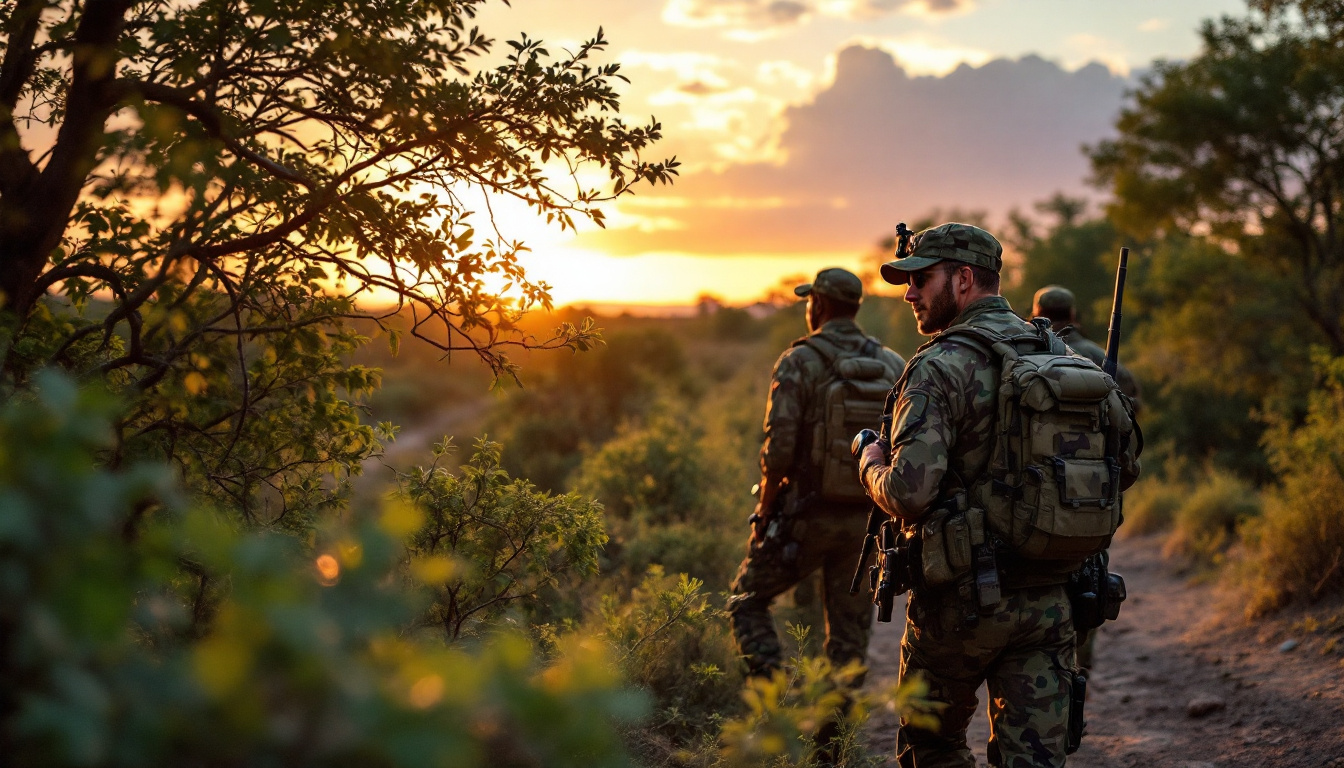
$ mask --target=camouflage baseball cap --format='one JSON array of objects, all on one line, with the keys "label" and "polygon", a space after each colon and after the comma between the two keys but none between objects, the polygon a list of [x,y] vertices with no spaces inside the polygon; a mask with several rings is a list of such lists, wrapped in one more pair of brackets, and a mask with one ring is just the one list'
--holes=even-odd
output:
[{"label": "camouflage baseball cap", "polygon": [[812,283],[803,284],[794,289],[795,294],[800,297],[805,297],[814,292],[818,294],[853,304],[859,304],[862,299],[862,282],[856,275],[842,268],[828,268],[820,271]]},{"label": "camouflage baseball cap", "polygon": [[1002,245],[988,232],[974,225],[952,222],[927,229],[915,235],[908,255],[899,255],[895,260],[882,265],[880,273],[886,282],[899,285],[908,282],[909,273],[921,270],[944,260],[955,260],[999,272],[1002,265]]},{"label": "camouflage baseball cap", "polygon": [[1048,312],[1069,312],[1075,307],[1075,295],[1069,289],[1056,285],[1050,285],[1040,289],[1035,293],[1033,301],[1033,309]]}]

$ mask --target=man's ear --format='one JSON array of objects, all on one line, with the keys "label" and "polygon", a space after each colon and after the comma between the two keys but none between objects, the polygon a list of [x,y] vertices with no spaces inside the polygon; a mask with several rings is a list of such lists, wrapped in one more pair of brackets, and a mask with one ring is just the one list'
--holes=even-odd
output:
[{"label": "man's ear", "polygon": [[956,269],[956,274],[958,282],[958,289],[964,293],[969,293],[972,289],[974,285],[975,275],[969,266],[961,266]]}]

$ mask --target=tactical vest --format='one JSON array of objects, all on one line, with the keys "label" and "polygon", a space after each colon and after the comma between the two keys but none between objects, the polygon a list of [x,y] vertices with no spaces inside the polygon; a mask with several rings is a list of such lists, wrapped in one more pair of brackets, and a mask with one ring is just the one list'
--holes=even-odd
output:
[{"label": "tactical vest", "polygon": [[814,335],[798,340],[795,345],[804,344],[817,353],[830,371],[830,376],[821,383],[813,394],[818,415],[810,434],[808,457],[811,490],[822,501],[834,503],[860,503],[868,499],[849,448],[854,435],[862,429],[875,427],[881,421],[885,399],[897,375],[878,356],[883,346],[870,336],[856,354]]}]

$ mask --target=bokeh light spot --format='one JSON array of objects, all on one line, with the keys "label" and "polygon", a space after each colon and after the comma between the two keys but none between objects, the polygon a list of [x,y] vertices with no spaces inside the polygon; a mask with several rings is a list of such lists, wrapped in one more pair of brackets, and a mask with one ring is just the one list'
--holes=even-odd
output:
[{"label": "bokeh light spot", "polygon": [[337,559],[333,556],[329,554],[323,554],[317,558],[315,562],[320,578],[320,583],[325,586],[332,586],[338,581],[340,573],[340,565]]},{"label": "bokeh light spot", "polygon": [[444,686],[442,678],[438,675],[431,674],[421,678],[411,688],[409,698],[412,705],[420,709],[425,709],[439,702],[443,696]]}]

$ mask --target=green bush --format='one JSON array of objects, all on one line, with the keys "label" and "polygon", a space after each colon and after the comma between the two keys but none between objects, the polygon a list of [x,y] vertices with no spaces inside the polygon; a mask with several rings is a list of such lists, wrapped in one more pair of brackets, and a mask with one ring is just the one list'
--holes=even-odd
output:
[{"label": "green bush", "polygon": [[[235,518],[188,508],[177,496],[167,470],[142,464],[113,471],[97,467],[94,454],[107,448],[113,411],[107,402],[56,377],[41,380],[36,398],[12,399],[0,409],[0,680],[0,752],[10,764],[43,766],[246,765],[474,766],[479,765],[614,766],[627,764],[617,727],[646,711],[642,696],[623,689],[602,644],[570,636],[552,660],[543,664],[519,636],[500,636],[471,649],[418,640],[403,630],[431,601],[424,589],[397,577],[405,557],[399,539],[407,531],[407,516],[393,506],[376,522],[320,530],[310,545],[280,533],[240,532]],[[207,621],[198,621],[195,573],[214,573],[224,585]]]},{"label": "green bush", "polygon": [[724,611],[713,605],[701,582],[682,574],[667,576],[659,566],[653,566],[625,601],[611,594],[602,601],[600,632],[614,648],[626,678],[646,691],[654,700],[654,713],[644,726],[630,734],[632,746],[648,763],[663,764],[670,762],[678,750],[690,745],[715,743],[722,719],[742,710],[742,679]]},{"label": "green bush", "polygon": [[1183,561],[1198,568],[1206,568],[1222,564],[1226,551],[1235,541],[1238,528],[1244,521],[1259,516],[1262,502],[1257,491],[1250,483],[1221,469],[1211,469],[1205,478],[1198,482],[1175,511],[1173,528],[1164,545],[1163,552],[1164,557]]},{"label": "green bush", "polygon": [[447,440],[433,448],[434,463],[397,473],[399,498],[408,504],[398,508],[410,539],[410,571],[414,577],[431,586],[435,600],[420,623],[441,629],[448,642],[498,629],[497,620],[521,601],[535,600],[538,591],[570,578],[596,574],[599,550],[606,541],[600,505],[576,494],[555,495],[537,490],[529,481],[511,478],[500,464],[501,445],[479,438],[471,457],[455,474],[437,465],[451,450]]},{"label": "green bush", "polygon": [[607,513],[606,524],[612,540],[607,549],[608,573],[625,585],[632,585],[655,564],[672,573],[682,572],[718,587],[726,586],[740,557],[739,549],[745,529],[734,530],[733,521],[742,519],[725,503],[732,470],[723,466],[693,414],[675,412],[677,403],[670,401],[660,405],[644,424],[626,423],[611,440],[585,458],[574,475],[577,492],[600,500]]},{"label": "green bush", "polygon": [[678,338],[662,328],[632,328],[611,332],[604,346],[582,355],[567,354],[538,361],[537,379],[521,390],[514,391],[494,408],[486,427],[504,443],[503,467],[516,477],[525,477],[544,490],[561,491],[570,486],[571,475],[587,452],[609,440],[620,424],[640,420],[667,397],[689,396],[696,384],[688,375],[685,350]]},{"label": "green bush", "polygon": [[1344,593],[1344,359],[1317,354],[1315,362],[1322,385],[1312,393],[1306,422],[1299,426],[1282,421],[1272,422],[1265,441],[1272,465],[1278,473],[1279,484],[1267,492],[1266,515],[1245,527],[1245,557],[1239,574],[1249,587],[1248,614],[1255,615],[1295,600],[1310,602],[1328,595]]}]

